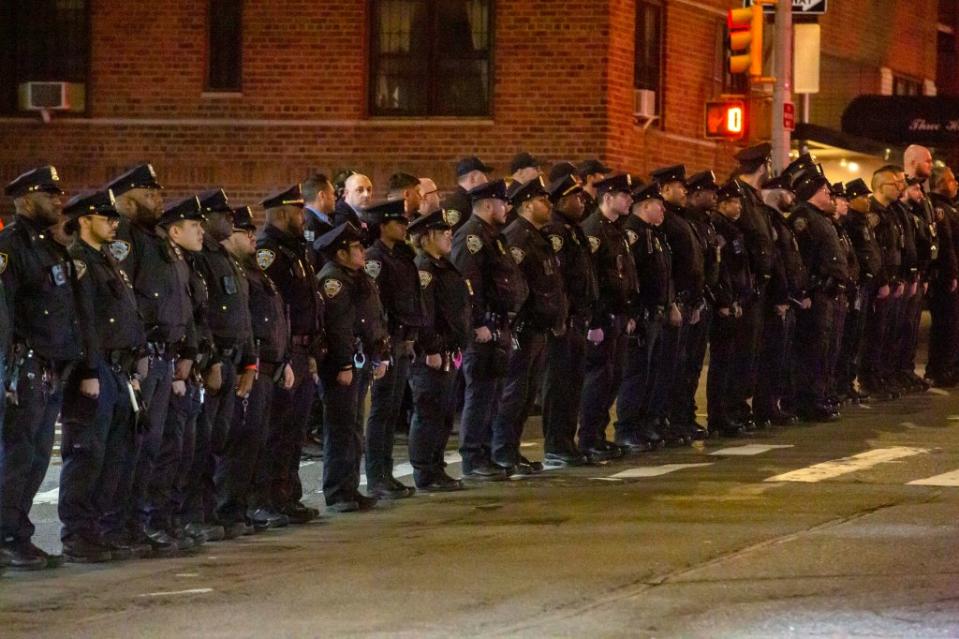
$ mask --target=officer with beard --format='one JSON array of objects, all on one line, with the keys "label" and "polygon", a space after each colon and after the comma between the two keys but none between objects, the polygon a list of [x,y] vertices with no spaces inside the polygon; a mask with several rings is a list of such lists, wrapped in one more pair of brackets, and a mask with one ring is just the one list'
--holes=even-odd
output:
[{"label": "officer with beard", "polygon": [[[135,376],[140,383],[146,408],[138,435],[139,452],[132,490],[132,504],[127,504],[127,498],[117,500],[129,508],[136,508],[137,524],[128,541],[136,543],[149,542],[155,554],[165,555],[192,546],[192,542],[180,542],[165,530],[150,522],[153,510],[148,493],[156,478],[176,471],[158,465],[174,380],[178,382],[178,392],[185,393],[185,383],[191,374],[197,346],[190,287],[191,272],[182,251],[157,232],[157,222],[163,210],[162,188],[151,164],[143,164],[135,167],[112,181],[108,186],[116,198],[115,208],[124,216],[117,230],[117,239],[110,244],[109,251],[132,282],[147,334],[147,358],[139,362]],[[132,528],[131,512],[126,509],[111,515],[111,534],[121,536]]]}]

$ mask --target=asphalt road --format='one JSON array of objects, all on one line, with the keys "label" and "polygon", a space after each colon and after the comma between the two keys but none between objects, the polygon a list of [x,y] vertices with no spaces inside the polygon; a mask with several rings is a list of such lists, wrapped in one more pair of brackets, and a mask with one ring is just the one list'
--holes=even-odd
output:
[{"label": "asphalt road", "polygon": [[[959,388],[849,409],[839,424],[782,428],[749,439],[711,440],[702,448],[665,450],[599,466],[547,472],[537,477],[379,506],[371,513],[322,517],[317,523],[204,547],[193,556],[6,575],[0,579],[0,635],[4,637],[317,637],[321,636],[734,637],[957,637],[959,628]],[[56,549],[55,504],[37,504],[41,544]],[[301,469],[308,489],[318,486],[319,463]],[[535,458],[543,451],[531,422],[526,451]],[[44,491],[53,490],[58,469],[55,465]],[[307,502],[319,504],[321,495],[313,493]]]}]

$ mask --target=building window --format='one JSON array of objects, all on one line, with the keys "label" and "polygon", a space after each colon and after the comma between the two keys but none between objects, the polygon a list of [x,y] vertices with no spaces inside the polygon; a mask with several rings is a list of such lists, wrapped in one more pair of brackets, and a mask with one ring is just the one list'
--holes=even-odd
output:
[{"label": "building window", "polygon": [[922,95],[923,93],[921,81],[901,76],[893,76],[893,95],[912,96]]},{"label": "building window", "polygon": [[369,110],[373,116],[482,116],[490,114],[492,14],[490,0],[373,0],[371,18]]},{"label": "building window", "polygon": [[21,83],[33,81],[62,81],[80,83],[87,83],[89,62],[89,9],[87,0],[0,0],[0,69],[0,111],[11,113],[18,111],[18,88]]},{"label": "building window", "polygon": [[242,68],[242,0],[210,0],[208,18],[207,90],[214,92],[237,92],[241,90]]},{"label": "building window", "polygon": [[657,107],[661,102],[661,85],[663,54],[663,7],[661,2],[649,0],[639,0],[636,5],[634,85],[636,89],[652,90],[657,92]]}]

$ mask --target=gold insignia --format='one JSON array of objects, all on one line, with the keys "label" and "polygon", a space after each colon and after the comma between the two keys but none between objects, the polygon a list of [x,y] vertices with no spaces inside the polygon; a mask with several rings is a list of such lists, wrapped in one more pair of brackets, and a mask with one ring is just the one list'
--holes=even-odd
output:
[{"label": "gold insignia", "polygon": [[554,234],[548,236],[552,246],[554,252],[558,253],[562,250],[564,242],[562,237]]},{"label": "gold insignia", "polygon": [[639,237],[637,233],[633,230],[627,229],[626,232],[627,240],[629,245],[633,245],[638,241]]},{"label": "gold insignia", "polygon": [[381,262],[376,260],[368,260],[365,265],[364,269],[367,274],[372,278],[377,279],[381,272],[382,266]]},{"label": "gold insignia", "polygon": [[60,179],[56,168],[52,166],[50,168],[51,179],[58,182]]},{"label": "gold insignia", "polygon": [[801,217],[794,220],[793,226],[796,231],[801,232],[805,230],[808,224],[807,218]]},{"label": "gold insignia", "polygon": [[427,288],[430,284],[432,280],[432,274],[427,271],[420,270],[418,271],[420,284],[423,289]]},{"label": "gold insignia", "polygon": [[73,262],[77,277],[78,280],[83,278],[87,271],[87,266],[85,262],[78,259],[74,259]]},{"label": "gold insignia", "polygon": [[462,215],[459,210],[453,209],[445,209],[443,215],[444,221],[451,226],[455,226],[462,219]]},{"label": "gold insignia", "polygon": [[516,263],[517,264],[521,264],[526,255],[524,251],[518,247],[510,247],[510,253]]},{"label": "gold insignia", "polygon": [[108,245],[108,249],[113,258],[118,262],[122,262],[130,255],[130,243],[123,240],[115,240]]},{"label": "gold insignia", "polygon": [[0,253],[0,275],[6,270],[9,261],[8,254],[4,253]]},{"label": "gold insignia", "polygon": [[330,299],[334,298],[342,289],[342,284],[339,280],[333,279],[327,279],[323,285],[323,291],[326,297]]},{"label": "gold insignia", "polygon": [[467,235],[466,242],[466,246],[471,254],[475,254],[482,250],[483,246],[482,240],[476,235],[471,234]]},{"label": "gold insignia", "polygon": [[256,254],[256,261],[261,270],[266,270],[271,266],[275,259],[276,255],[274,251],[267,249],[259,249]]},{"label": "gold insignia", "polygon": [[880,223],[880,218],[878,214],[874,213],[868,213],[867,216],[867,223],[870,228],[876,228]]},{"label": "gold insignia", "polygon": [[590,247],[591,253],[597,252],[600,248],[601,242],[599,238],[595,236],[588,236],[587,240],[588,239]]}]

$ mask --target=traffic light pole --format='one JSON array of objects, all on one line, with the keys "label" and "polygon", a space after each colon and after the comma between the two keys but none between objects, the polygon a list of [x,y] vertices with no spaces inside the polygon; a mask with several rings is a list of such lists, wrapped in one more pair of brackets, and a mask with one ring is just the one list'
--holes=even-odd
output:
[{"label": "traffic light pole", "polygon": [[776,3],[775,20],[775,46],[773,75],[776,79],[773,90],[773,107],[771,112],[772,156],[773,167],[777,174],[782,171],[788,163],[791,140],[791,133],[784,124],[785,103],[791,102],[792,78],[792,0],[780,0]]}]

